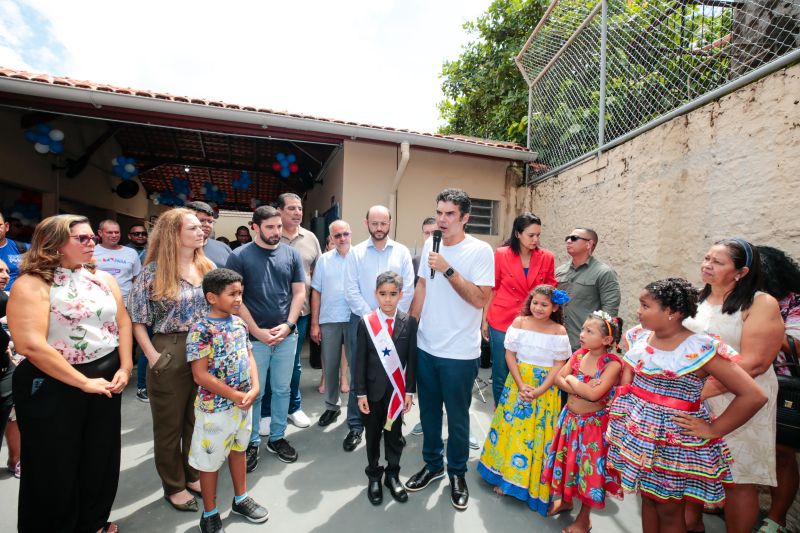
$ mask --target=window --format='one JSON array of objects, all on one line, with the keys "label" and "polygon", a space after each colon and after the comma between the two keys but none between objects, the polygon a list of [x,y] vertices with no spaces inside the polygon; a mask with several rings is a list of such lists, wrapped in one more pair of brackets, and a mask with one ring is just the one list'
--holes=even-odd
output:
[{"label": "window", "polygon": [[466,227],[466,233],[486,235],[497,235],[499,205],[499,201],[473,198],[469,221]]}]

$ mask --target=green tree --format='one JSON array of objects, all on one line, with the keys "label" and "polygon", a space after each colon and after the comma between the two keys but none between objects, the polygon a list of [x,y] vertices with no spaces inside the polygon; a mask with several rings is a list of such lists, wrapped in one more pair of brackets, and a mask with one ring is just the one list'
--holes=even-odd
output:
[{"label": "green tree", "polygon": [[490,139],[511,141],[523,144],[526,142],[528,92],[526,84],[515,64],[514,59],[541,18],[550,0],[494,0],[488,10],[476,20],[464,24],[464,29],[474,37],[465,47],[457,60],[444,62],[441,75],[444,98],[439,105],[440,115],[446,122],[439,133],[466,135]]}]

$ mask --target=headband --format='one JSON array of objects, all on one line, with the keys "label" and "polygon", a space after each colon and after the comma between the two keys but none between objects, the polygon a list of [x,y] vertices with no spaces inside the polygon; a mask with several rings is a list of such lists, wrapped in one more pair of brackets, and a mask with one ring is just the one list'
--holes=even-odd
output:
[{"label": "headband", "polygon": [[613,338],[613,332],[611,323],[613,319],[609,314],[601,310],[597,310],[592,313],[593,316],[600,319],[604,322],[606,326],[608,331],[608,335]]},{"label": "headband", "polygon": [[748,241],[740,238],[733,238],[732,241],[740,245],[744,250],[746,258],[745,259],[745,265],[748,269],[752,267],[752,262],[753,254],[751,246]]}]

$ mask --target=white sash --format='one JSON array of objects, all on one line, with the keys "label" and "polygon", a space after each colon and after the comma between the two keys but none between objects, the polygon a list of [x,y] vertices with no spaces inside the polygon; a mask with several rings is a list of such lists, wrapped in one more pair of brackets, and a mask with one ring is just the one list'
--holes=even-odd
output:
[{"label": "white sash", "polygon": [[393,423],[402,412],[405,398],[405,372],[388,330],[384,328],[377,311],[375,309],[364,317],[368,332],[388,378],[394,388],[390,401],[386,423],[383,429],[390,430]]}]

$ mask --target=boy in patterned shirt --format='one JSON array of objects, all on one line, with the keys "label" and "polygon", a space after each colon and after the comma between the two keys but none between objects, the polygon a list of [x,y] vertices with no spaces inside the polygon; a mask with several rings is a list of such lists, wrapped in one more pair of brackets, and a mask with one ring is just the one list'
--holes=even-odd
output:
[{"label": "boy in patterned shirt", "polygon": [[231,511],[257,523],[267,521],[269,512],[247,495],[245,451],[249,442],[252,424],[252,403],[258,397],[259,385],[247,329],[243,320],[236,316],[241,306],[243,289],[242,277],[232,270],[221,268],[206,273],[202,283],[203,291],[210,306],[210,314],[190,328],[187,338],[187,355],[198,390],[195,406],[196,419],[189,455],[189,464],[200,472],[201,493],[205,510],[199,524],[202,533],[217,533],[223,531],[221,519],[216,505],[216,494],[218,471],[227,457],[235,493]]}]

